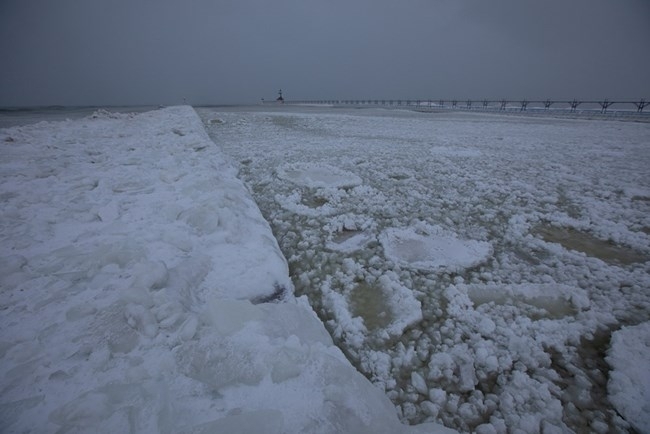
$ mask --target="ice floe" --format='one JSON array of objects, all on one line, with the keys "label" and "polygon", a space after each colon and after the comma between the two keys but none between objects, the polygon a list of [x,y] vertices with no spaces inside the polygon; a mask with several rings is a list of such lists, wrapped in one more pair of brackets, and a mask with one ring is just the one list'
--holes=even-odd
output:
[{"label": "ice floe", "polygon": [[456,272],[468,267],[473,267],[485,261],[492,254],[492,249],[489,243],[480,241],[459,239],[455,234],[436,226],[428,226],[425,233],[419,233],[413,228],[388,228],[380,236],[380,240],[383,246],[387,258],[403,266],[419,269],[441,269]]},{"label": "ice floe", "polygon": [[299,164],[289,164],[278,168],[277,173],[278,177],[297,184],[312,188],[323,187],[346,188],[353,187],[361,184],[362,180],[357,175],[323,163],[303,163]]}]

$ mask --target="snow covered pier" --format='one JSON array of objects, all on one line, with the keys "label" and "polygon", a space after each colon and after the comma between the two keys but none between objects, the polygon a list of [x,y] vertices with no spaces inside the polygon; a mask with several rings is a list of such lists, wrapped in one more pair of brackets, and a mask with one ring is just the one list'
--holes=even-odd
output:
[{"label": "snow covered pier", "polygon": [[445,428],[431,424],[410,427],[400,424],[390,400],[352,367],[334,343],[304,298],[294,298],[286,262],[267,224],[228,160],[208,137],[198,116],[191,107],[174,107],[136,115],[101,112],[80,120],[1,129],[0,194],[2,205],[0,256],[0,432],[211,433],[335,433],[447,432]]}]

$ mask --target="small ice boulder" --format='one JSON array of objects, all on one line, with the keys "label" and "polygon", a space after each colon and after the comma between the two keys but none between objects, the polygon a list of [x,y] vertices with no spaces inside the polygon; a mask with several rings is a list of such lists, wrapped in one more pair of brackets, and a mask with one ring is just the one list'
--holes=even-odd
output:
[{"label": "small ice boulder", "polygon": [[414,370],[411,374],[411,383],[416,390],[421,394],[426,396],[427,394],[428,396],[428,388],[425,380],[422,376],[422,375],[415,371]]}]

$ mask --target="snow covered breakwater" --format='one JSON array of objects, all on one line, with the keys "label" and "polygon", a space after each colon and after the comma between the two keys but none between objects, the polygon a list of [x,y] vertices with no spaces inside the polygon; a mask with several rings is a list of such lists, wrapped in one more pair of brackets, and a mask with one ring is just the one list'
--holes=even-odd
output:
[{"label": "snow covered breakwater", "polygon": [[0,197],[2,201],[0,236],[0,432],[109,432],[226,433],[437,432],[445,429],[431,424],[414,427],[400,425],[390,401],[349,364],[303,298],[294,299],[285,261],[263,217],[219,149],[211,142],[192,108],[178,107],[135,115],[100,112],[83,120],[37,124],[0,130]]}]

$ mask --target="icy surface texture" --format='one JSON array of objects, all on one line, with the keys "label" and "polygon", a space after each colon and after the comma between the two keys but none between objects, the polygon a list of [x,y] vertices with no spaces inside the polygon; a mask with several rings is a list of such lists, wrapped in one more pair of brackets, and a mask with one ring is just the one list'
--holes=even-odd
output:
[{"label": "icy surface texture", "polygon": [[[338,345],[365,375],[385,390],[406,422],[436,421],[467,432],[628,432],[631,423],[615,410],[608,394],[609,365],[605,360],[613,330],[650,321],[650,124],[470,113],[427,113],[374,109],[354,110],[299,107],[200,111],[211,135],[239,164],[239,171],[271,226],[288,261],[297,294],[306,294]],[[636,391],[622,389],[619,394],[632,397]]]},{"label": "icy surface texture", "polygon": [[389,399],[349,364],[304,298],[294,299],[287,264],[267,224],[229,161],[208,137],[197,114],[189,107],[175,107],[137,115],[102,111],[82,120],[30,125],[0,130],[0,196],[2,203],[0,222],[0,432],[207,433],[266,433],[411,432],[410,427],[402,426]]}]

